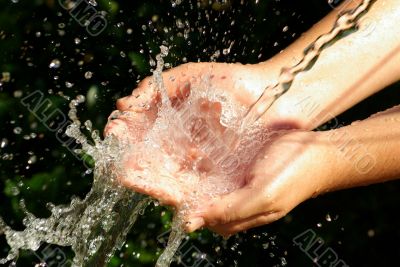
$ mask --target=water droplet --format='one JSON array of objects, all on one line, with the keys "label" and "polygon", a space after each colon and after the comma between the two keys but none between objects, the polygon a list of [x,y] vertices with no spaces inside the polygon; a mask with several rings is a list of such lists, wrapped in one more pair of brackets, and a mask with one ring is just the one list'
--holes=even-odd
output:
[{"label": "water droplet", "polygon": [[85,72],[84,76],[87,80],[88,79],[92,78],[93,73],[91,71],[86,71],[88,72]]},{"label": "water droplet", "polygon": [[10,72],[2,72],[2,75],[1,82],[9,82],[11,78]]},{"label": "water droplet", "polygon": [[92,131],[92,122],[89,120],[87,120],[87,122],[86,120],[84,124],[85,126],[88,131]]},{"label": "water droplet", "polygon": [[85,100],[85,96],[81,95],[78,95],[76,98],[77,102],[79,103],[83,103]]},{"label": "water droplet", "polygon": [[71,88],[74,84],[70,82],[66,81],[65,84],[65,85],[67,88]]},{"label": "water droplet", "polygon": [[75,38],[74,41],[75,44],[77,45],[81,43],[81,40],[79,38]]},{"label": "water droplet", "polygon": [[97,6],[97,2],[94,0],[90,0],[88,1],[90,5],[95,6]]},{"label": "water droplet", "polygon": [[0,143],[0,148],[3,148],[7,146],[8,144],[8,140],[6,138],[2,138],[1,142]]},{"label": "water droplet", "polygon": [[372,237],[375,236],[375,231],[372,229],[370,229],[370,231],[369,229],[367,233],[368,237]]},{"label": "water droplet", "polygon": [[23,93],[22,90],[16,90],[16,92],[15,90],[13,94],[15,98],[19,98],[22,97]]},{"label": "water droplet", "polygon": [[181,19],[177,19],[176,22],[176,26],[180,29],[184,28],[185,25],[184,24]]},{"label": "water droplet", "polygon": [[162,56],[167,56],[169,51],[168,47],[164,45],[161,45],[160,48],[160,52]]},{"label": "water droplet", "polygon": [[36,155],[34,155],[30,157],[28,161],[28,164],[32,164],[36,163],[37,159]]},{"label": "water droplet", "polygon": [[265,249],[265,250],[269,248],[269,242],[265,243],[262,244],[263,249]]},{"label": "water droplet", "polygon": [[20,191],[18,187],[14,186],[12,186],[11,189],[11,194],[14,196],[16,196],[20,194]]},{"label": "water droplet", "polygon": [[327,214],[325,218],[327,220],[325,221],[331,222],[332,220],[331,216],[329,215],[331,214]]},{"label": "water droplet", "polygon": [[53,59],[49,65],[49,68],[53,68],[55,69],[60,67],[61,63],[58,59]]},{"label": "water droplet", "polygon": [[17,134],[21,134],[22,130],[22,128],[20,127],[15,127],[13,130],[14,133]]}]

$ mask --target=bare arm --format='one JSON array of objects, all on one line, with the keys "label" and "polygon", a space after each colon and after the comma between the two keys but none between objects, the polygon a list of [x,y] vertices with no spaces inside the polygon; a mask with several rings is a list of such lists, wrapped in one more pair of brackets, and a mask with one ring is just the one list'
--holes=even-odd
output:
[{"label": "bare arm", "polygon": [[377,114],[370,118],[349,126],[338,129],[325,132],[321,135],[323,143],[330,143],[329,154],[331,166],[335,166],[332,170],[335,174],[325,181],[323,188],[328,191],[377,183],[400,178],[400,151],[399,147],[400,141],[400,105],[384,112]]},{"label": "bare arm", "polygon": [[189,220],[188,230],[192,231],[204,225],[221,234],[228,235],[260,225],[270,223],[282,217],[303,201],[320,194],[341,189],[382,182],[400,178],[400,150],[398,146],[400,142],[400,105],[356,124],[324,132],[294,131],[277,138],[272,143],[259,157],[249,173],[251,178],[245,186],[231,193],[206,203],[190,215]]},{"label": "bare arm", "polygon": [[[292,118],[300,123],[301,128],[312,129],[333,117],[341,113],[357,103],[387,86],[400,79],[400,69],[398,65],[400,61],[400,28],[397,24],[400,16],[400,3],[396,0],[377,0],[366,14],[361,17],[359,30],[339,40],[322,52],[314,66],[309,70],[298,75],[289,91],[277,101],[268,113],[271,118]],[[267,61],[259,64],[267,77],[268,83],[273,83],[278,76],[281,68],[294,65],[301,57],[304,49],[322,34],[329,32],[333,25],[341,8],[337,8],[281,53]],[[342,5],[342,9],[349,9],[357,6],[362,0],[351,0]]]}]

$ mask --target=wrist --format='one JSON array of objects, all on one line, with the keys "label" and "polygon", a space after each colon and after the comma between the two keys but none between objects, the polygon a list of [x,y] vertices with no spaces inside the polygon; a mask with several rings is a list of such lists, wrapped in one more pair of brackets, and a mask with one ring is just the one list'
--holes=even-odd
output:
[{"label": "wrist", "polygon": [[[334,114],[329,114],[325,108],[328,94],[323,93],[327,90],[321,89],[318,82],[319,78],[317,77],[308,80],[301,74],[299,74],[287,92],[278,98],[268,110],[263,118],[265,119],[267,125],[273,128],[281,128],[275,126],[283,123],[293,125],[293,128],[305,130],[311,130],[317,127],[334,116]],[[261,95],[267,86],[270,86],[276,84],[280,74],[282,67],[288,64],[284,65],[281,60],[276,60],[273,58],[269,60],[255,65],[256,72],[258,72],[263,85],[261,89],[257,91],[257,96]]]},{"label": "wrist", "polygon": [[361,174],[354,170],[354,162],[345,156],[354,149],[351,145],[354,141],[348,132],[347,133],[345,127],[342,128],[317,132],[316,142],[318,145],[318,152],[321,156],[323,169],[323,173],[321,181],[321,193],[325,193],[347,188],[353,187],[354,180],[358,180],[358,178]]}]

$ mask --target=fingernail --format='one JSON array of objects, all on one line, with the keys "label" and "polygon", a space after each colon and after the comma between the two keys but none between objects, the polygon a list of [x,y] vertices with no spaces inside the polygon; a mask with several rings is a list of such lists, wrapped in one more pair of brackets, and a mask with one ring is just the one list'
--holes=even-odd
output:
[{"label": "fingernail", "polygon": [[203,218],[199,217],[194,217],[196,218],[192,218],[187,221],[187,225],[186,228],[188,232],[192,232],[202,227],[205,223]]}]

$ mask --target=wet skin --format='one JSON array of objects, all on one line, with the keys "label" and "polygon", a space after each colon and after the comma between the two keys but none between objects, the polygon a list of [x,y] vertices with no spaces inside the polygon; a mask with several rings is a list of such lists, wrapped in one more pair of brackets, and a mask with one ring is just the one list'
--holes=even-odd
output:
[{"label": "wet skin", "polygon": [[[204,226],[224,235],[228,235],[277,220],[303,201],[324,192],[390,180],[400,177],[399,151],[395,149],[399,142],[400,130],[398,124],[400,120],[398,107],[357,124],[325,132],[307,132],[335,116],[388,85],[400,79],[400,69],[398,63],[400,59],[399,44],[400,28],[396,26],[400,8],[397,0],[375,1],[368,13],[370,19],[378,22],[374,31],[366,35],[366,22],[360,22],[358,31],[349,35],[332,45],[327,53],[322,53],[313,67],[296,78],[289,91],[275,103],[262,119],[266,131],[278,131],[247,167],[248,173],[238,184],[243,185],[232,193],[203,201],[202,205],[187,215],[187,230],[192,231]],[[197,88],[203,75],[212,73],[212,83],[239,104],[247,107],[254,102],[267,85],[274,84],[283,66],[290,66],[300,58],[305,48],[320,35],[329,32],[341,8],[337,8],[289,47],[266,62],[253,65],[214,63],[189,63],[163,73],[165,85],[172,103],[178,107],[186,98],[191,89]],[[149,85],[150,78],[146,78],[130,96],[117,100],[117,111],[111,117],[104,134],[113,134],[134,143],[142,139],[157,117],[157,107],[160,97]],[[163,186],[156,182],[150,187],[142,187],[121,176],[121,182],[134,190],[151,195],[169,204],[177,207],[185,201],[185,192],[191,185],[175,184],[173,178]],[[373,158],[372,164],[365,173],[354,166],[354,162],[346,151],[363,151]],[[205,105],[205,110],[211,117],[218,118],[219,107],[210,103]],[[358,5],[362,0],[353,0],[343,4],[348,9]],[[351,135],[351,143],[340,139]],[[281,129],[301,129],[287,132]],[[131,164],[125,168],[135,167],[135,162]],[[182,170],[178,163],[176,170]],[[187,155],[194,154],[188,149]]]}]

